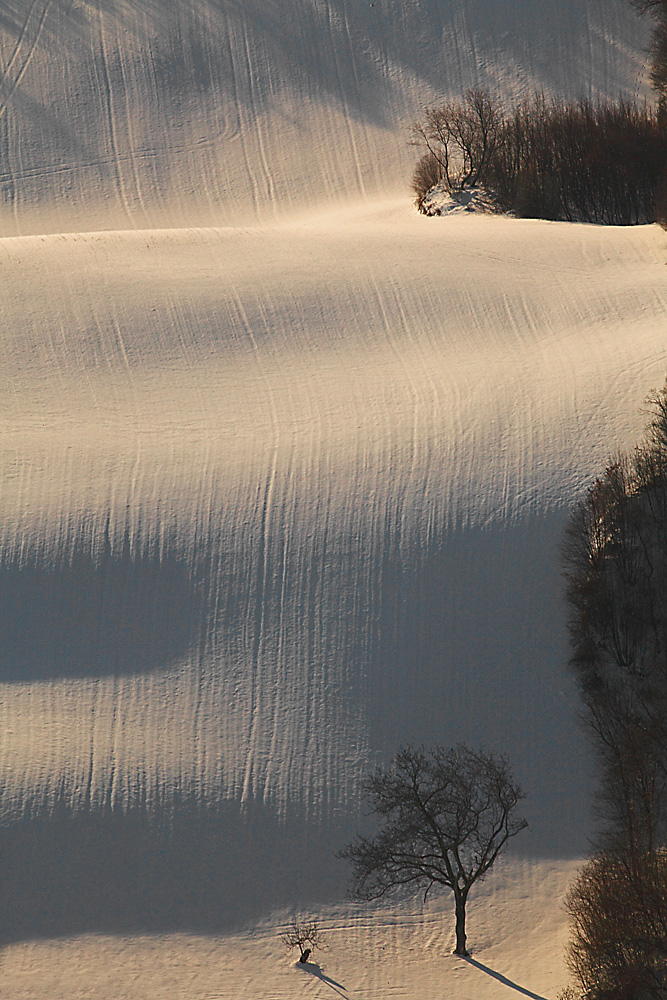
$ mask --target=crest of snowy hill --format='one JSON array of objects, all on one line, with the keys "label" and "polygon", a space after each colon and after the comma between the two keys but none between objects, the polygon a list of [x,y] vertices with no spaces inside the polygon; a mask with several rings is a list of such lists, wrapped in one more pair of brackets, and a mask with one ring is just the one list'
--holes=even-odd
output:
[{"label": "crest of snowy hill", "polygon": [[477,84],[513,97],[539,89],[576,95],[644,94],[643,27],[623,1],[507,4],[499,0],[216,2],[13,0],[0,11],[0,112],[3,311],[0,377],[0,746],[2,819],[8,847],[0,921],[5,938],[93,930],[232,928],[284,907],[343,902],[347,868],[332,855],[363,824],[360,778],[403,742],[469,742],[508,752],[526,792],[530,832],[518,848],[534,857],[571,858],[587,846],[589,798],[588,763],[575,723],[560,592],[558,545],[567,510],[612,449],[632,446],[642,425],[641,402],[667,371],[663,235],[651,227],[619,231],[476,216],[424,220],[410,207],[408,126],[422,104]]}]

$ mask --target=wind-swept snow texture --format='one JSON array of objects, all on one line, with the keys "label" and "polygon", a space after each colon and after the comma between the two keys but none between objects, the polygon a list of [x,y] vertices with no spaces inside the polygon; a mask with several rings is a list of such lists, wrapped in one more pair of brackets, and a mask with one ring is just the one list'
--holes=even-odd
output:
[{"label": "wind-swept snow texture", "polygon": [[235,928],[279,908],[342,899],[347,868],[332,855],[363,822],[359,778],[404,741],[469,742],[508,752],[527,793],[531,831],[516,848],[533,857],[572,858],[585,848],[589,822],[588,763],[574,720],[575,700],[567,672],[557,546],[568,507],[615,447],[629,447],[640,433],[642,400],[667,372],[665,237],[654,227],[620,230],[475,217],[424,220],[410,208],[407,126],[424,102],[478,83],[517,96],[535,89],[588,95],[644,92],[642,29],[625,2],[382,2],[75,2],[4,2],[0,16],[1,277],[0,720],[4,853],[0,930],[14,936],[96,930]]}]

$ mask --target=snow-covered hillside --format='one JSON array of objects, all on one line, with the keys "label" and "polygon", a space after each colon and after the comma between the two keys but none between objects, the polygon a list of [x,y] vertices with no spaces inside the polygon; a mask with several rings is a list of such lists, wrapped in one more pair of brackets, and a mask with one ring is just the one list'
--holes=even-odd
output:
[{"label": "snow-covered hillside", "polygon": [[[554,897],[525,969],[551,969],[532,991],[559,983],[562,919],[557,900],[590,832],[589,762],[575,722],[576,701],[568,673],[557,547],[568,508],[613,449],[630,447],[641,433],[643,400],[667,375],[665,235],[654,226],[627,230],[462,215],[427,220],[411,207],[407,126],[424,102],[469,85],[484,84],[514,96],[540,88],[570,94],[645,93],[644,29],[624,2],[503,4],[500,0],[217,2],[13,0],[0,11],[0,209],[2,300],[0,388],[0,766],[5,863],[0,924],[9,939],[91,932],[266,933],[294,907],[316,912],[363,944],[359,912],[345,903],[346,866],[332,855],[364,821],[359,778],[403,742],[464,740],[508,752],[526,792],[530,825],[499,885],[503,898]],[[102,945],[13,946],[7,957],[18,996],[59,996],[53,984],[39,993],[39,962],[62,962],[65,996],[90,988],[67,972],[114,959],[114,937]],[[447,955],[449,926],[435,934],[433,911],[398,911],[391,926],[422,929],[438,955]],[[165,938],[165,954],[200,963],[219,940],[189,950],[181,936]],[[237,968],[219,995],[270,995]],[[227,948],[226,968],[253,950],[246,935]],[[361,977],[358,988],[391,997],[392,984]],[[496,962],[504,938],[485,930],[483,945]],[[521,960],[515,952],[503,975],[521,983]],[[504,905],[487,895],[484,928]],[[460,996],[482,996],[475,979],[464,980]],[[268,978],[275,943],[260,950]],[[508,985],[487,975],[491,997]],[[539,958],[557,934],[557,957]],[[275,995],[296,995],[289,977]],[[152,948],[137,937],[142,964]]]},{"label": "snow-covered hillside", "polygon": [[321,203],[405,192],[415,155],[407,145],[409,126],[424,104],[469,86],[484,86],[508,96],[525,96],[538,89],[579,96],[647,93],[643,51],[648,35],[626,0],[374,0],[4,0],[0,14],[0,232],[6,235],[135,228],[208,226],[288,217],[307,206],[317,209]]}]

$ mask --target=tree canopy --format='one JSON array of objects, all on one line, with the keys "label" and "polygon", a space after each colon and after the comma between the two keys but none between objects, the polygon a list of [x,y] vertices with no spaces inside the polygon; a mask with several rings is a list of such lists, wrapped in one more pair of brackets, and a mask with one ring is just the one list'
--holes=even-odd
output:
[{"label": "tree canopy", "polygon": [[394,891],[407,890],[422,891],[425,900],[433,886],[448,888],[454,893],[456,909],[456,954],[466,955],[465,906],[471,886],[484,877],[509,839],[528,826],[526,820],[515,815],[517,805],[524,795],[513,779],[506,758],[460,744],[448,750],[439,745],[429,749],[409,746],[400,749],[388,769],[380,769],[366,781],[365,791],[373,812],[382,819],[383,825],[374,837],[358,837],[340,853],[353,864],[352,896],[372,901]]}]

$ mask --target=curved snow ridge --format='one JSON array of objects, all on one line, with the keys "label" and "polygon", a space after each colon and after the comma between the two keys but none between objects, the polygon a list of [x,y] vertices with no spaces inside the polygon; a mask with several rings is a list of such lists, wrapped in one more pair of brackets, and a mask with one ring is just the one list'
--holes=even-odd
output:
[{"label": "curved snow ridge", "polygon": [[4,206],[0,214],[0,231],[7,234],[96,228],[205,225],[232,220],[285,217],[307,205],[406,189],[415,153],[407,145],[409,126],[423,105],[471,86],[483,86],[509,97],[525,96],[536,90],[575,96],[646,95],[646,28],[622,0],[604,4],[568,0],[513,9],[498,0],[437,0],[387,0],[374,4],[350,4],[343,0],[293,0],[279,4],[250,0],[242,5],[186,0],[177,4],[73,3],[68,0],[16,0],[0,26],[0,140],[6,155],[0,175]]}]

